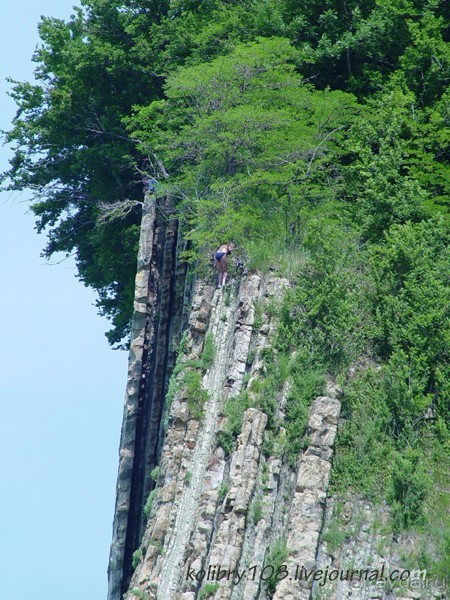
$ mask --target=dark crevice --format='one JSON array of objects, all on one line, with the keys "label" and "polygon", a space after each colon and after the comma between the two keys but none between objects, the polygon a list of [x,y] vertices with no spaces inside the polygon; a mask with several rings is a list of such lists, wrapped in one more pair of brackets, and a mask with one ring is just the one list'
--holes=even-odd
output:
[{"label": "dark crevice", "polygon": [[155,227],[148,287],[144,349],[142,359],[142,371],[139,389],[139,394],[136,419],[136,427],[133,468],[131,477],[130,498],[123,563],[123,574],[121,590],[121,594],[125,593],[128,588],[132,574],[132,557],[134,552],[140,544],[142,517],[144,502],[146,451],[146,444],[153,405],[154,358],[157,346],[160,315],[160,277],[163,260],[161,237],[166,238],[158,221]]},{"label": "dark crevice", "polygon": [[123,562],[123,572],[121,588],[121,595],[127,591],[133,573],[132,562],[133,553],[138,549],[141,543],[146,523],[144,508],[148,495],[156,484],[151,477],[151,472],[158,463],[162,444],[161,427],[164,410],[164,401],[169,379],[174,366],[176,351],[180,340],[184,322],[182,318],[187,266],[177,261],[180,242],[177,221],[166,219],[164,214],[159,213],[155,224],[148,287],[144,344],[136,421],[134,453],[130,490],[130,499]]}]

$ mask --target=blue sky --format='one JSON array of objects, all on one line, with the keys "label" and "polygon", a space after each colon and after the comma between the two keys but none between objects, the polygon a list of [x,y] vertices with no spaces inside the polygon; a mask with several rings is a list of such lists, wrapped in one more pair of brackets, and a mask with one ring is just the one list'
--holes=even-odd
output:
[{"label": "blue sky", "polygon": [[[97,315],[94,293],[77,281],[74,263],[70,260],[52,265],[39,256],[46,239],[34,232],[34,217],[27,211],[31,193],[4,193],[0,193],[0,321],[2,337],[0,364],[0,454],[2,458],[0,505],[0,594],[2,598],[44,600],[104,600],[106,596],[106,573],[113,514],[121,419],[127,367],[127,353],[110,350],[104,335],[109,323]],[[8,129],[15,110],[14,102],[7,96],[7,75],[19,80],[31,80],[34,66],[30,58],[38,42],[37,25],[42,15],[68,18],[75,0],[16,0],[4,8],[0,25],[0,129]],[[0,146],[0,171],[7,167],[8,149]]]}]

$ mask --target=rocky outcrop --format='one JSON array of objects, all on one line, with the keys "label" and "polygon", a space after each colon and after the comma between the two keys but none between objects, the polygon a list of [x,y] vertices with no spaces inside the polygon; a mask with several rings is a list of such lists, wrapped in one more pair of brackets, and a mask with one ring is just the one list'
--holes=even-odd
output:
[{"label": "rocky outcrop", "polygon": [[[239,391],[245,371],[246,351],[250,342],[248,328],[253,316],[253,305],[261,279],[255,275],[244,279],[240,287],[242,292],[228,302],[222,292],[199,282],[196,287],[190,321],[190,327],[186,344],[189,350],[189,361],[200,355],[207,330],[214,336],[215,359],[203,378],[203,387],[208,393],[201,421],[190,414],[185,388],[181,387],[172,404],[169,425],[161,457],[160,476],[161,485],[154,503],[155,509],[150,518],[150,524],[143,541],[146,552],[144,561],[137,569],[131,586],[146,584],[149,589],[165,590],[165,599],[173,596],[180,587],[181,576],[185,569],[186,554],[192,537],[192,548],[202,549],[214,524],[209,516],[214,517],[217,504],[221,478],[217,475],[224,470],[224,455],[216,446],[215,438],[222,416],[223,401],[226,396]],[[166,550],[162,556],[153,549],[162,547]]]},{"label": "rocky outcrop", "polygon": [[309,600],[313,581],[301,578],[302,568],[309,571],[316,567],[316,555],[323,518],[331,468],[332,449],[336,435],[341,402],[336,398],[336,388],[329,386],[329,394],[325,397],[316,398],[311,406],[308,426],[309,446],[300,459],[294,496],[290,510],[290,516],[286,542],[288,555],[286,561],[288,576],[279,583],[274,596],[275,600]]},{"label": "rocky outcrop", "polygon": [[448,596],[447,582],[441,578],[430,578],[426,570],[418,568],[420,551],[423,551],[424,537],[412,532],[394,536],[390,533],[389,518],[389,509],[385,506],[376,506],[364,498],[348,496],[338,498],[334,497],[328,498],[323,534],[319,545],[317,567],[324,575],[320,581],[314,582],[311,595],[314,600],[351,600],[356,597],[360,600],[425,600],[434,599],[445,600]]},{"label": "rocky outcrop", "polygon": [[[220,291],[205,278],[187,285],[186,268],[178,259],[183,243],[175,220],[167,218],[170,206],[158,211],[152,197],[145,198],[136,282],[135,310],[121,441],[117,494],[109,572],[109,600],[269,600],[376,600],[445,598],[445,590],[423,584],[397,588],[384,580],[368,586],[352,577],[353,568],[383,572],[398,569],[401,574],[410,538],[389,538],[380,524],[388,520],[387,511],[358,498],[337,499],[329,494],[329,483],[341,406],[338,388],[330,379],[324,394],[312,400],[305,432],[298,431],[302,449],[296,457],[288,454],[285,443],[292,430],[284,430],[294,387],[287,376],[270,400],[274,405],[269,411],[254,391],[266,376],[266,355],[271,354],[272,366],[277,360],[273,343],[277,328],[275,303],[281,299],[289,281],[270,275],[242,273]],[[244,407],[238,436],[227,429],[233,418],[228,410],[236,396]]]},{"label": "rocky outcrop", "polygon": [[[249,516],[249,510],[256,485],[264,431],[267,421],[267,416],[261,411],[251,408],[244,413],[242,432],[238,437],[238,445],[231,461],[229,476],[231,488],[227,495],[222,509],[223,513],[216,532],[204,567],[207,572],[219,566],[222,570],[238,573],[240,565],[246,525]],[[234,587],[230,585],[220,585],[215,594],[215,598],[223,600],[230,598]],[[234,577],[235,582],[238,577]]]},{"label": "rocky outcrop", "polygon": [[150,477],[150,473],[157,463],[160,450],[160,425],[168,379],[174,361],[175,353],[186,318],[183,311],[183,303],[186,268],[177,258],[181,243],[176,220],[167,218],[171,208],[167,204],[163,211],[157,208],[154,196],[147,195],[144,202],[139,246],[131,343],[119,456],[119,464],[113,532],[108,573],[108,600],[119,600],[127,588],[132,571],[132,554],[142,539],[144,521],[143,504],[154,484]]},{"label": "rocky outcrop", "polygon": [[[267,415],[257,407],[245,410],[235,449],[228,458],[218,442],[217,434],[226,428],[225,406],[227,399],[238,394],[260,376],[264,367],[264,348],[270,344],[276,324],[270,312],[263,311],[255,328],[255,307],[281,297],[287,281],[250,273],[225,291],[216,290],[205,282],[196,283],[184,347],[171,387],[176,390],[168,414],[168,424],[160,457],[158,479],[146,530],[140,546],[142,556],[131,580],[126,599],[145,598],[184,600],[211,597],[218,599],[261,599],[270,597],[268,587],[260,573],[270,570],[270,550],[281,538],[287,541],[289,566],[299,559],[308,564],[315,564],[319,532],[321,528],[333,446],[340,406],[335,389],[330,387],[328,396],[316,399],[312,405],[308,426],[309,446],[292,469],[282,456],[268,456],[263,453]],[[207,335],[213,338],[216,351],[214,359],[202,373],[201,385],[205,395],[200,413],[192,404],[185,374],[199,368]],[[281,581],[276,590],[277,598],[290,598],[298,591]],[[278,413],[281,419],[289,385],[287,381],[278,401]]]}]

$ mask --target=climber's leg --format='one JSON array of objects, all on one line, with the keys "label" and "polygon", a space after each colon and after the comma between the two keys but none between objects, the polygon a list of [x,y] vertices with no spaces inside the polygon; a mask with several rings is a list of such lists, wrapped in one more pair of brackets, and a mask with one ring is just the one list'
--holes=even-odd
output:
[{"label": "climber's leg", "polygon": [[226,281],[227,275],[227,258],[226,253],[219,261],[221,272],[219,279],[219,287],[220,287],[224,286]]}]

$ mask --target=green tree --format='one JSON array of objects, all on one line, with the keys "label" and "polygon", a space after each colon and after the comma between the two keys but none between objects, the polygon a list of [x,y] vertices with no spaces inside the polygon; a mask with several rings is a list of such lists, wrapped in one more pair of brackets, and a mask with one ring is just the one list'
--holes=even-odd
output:
[{"label": "green tree", "polygon": [[307,76],[311,76],[319,87],[329,86],[354,92],[360,99],[380,90],[389,80],[392,74],[403,70],[408,73],[408,82],[413,91],[421,90],[421,102],[428,103],[436,100],[448,84],[448,48],[445,42],[448,35],[448,8],[444,2],[413,0],[319,0],[306,2],[297,0],[273,0],[269,3],[275,15],[281,15],[282,33],[292,39],[302,55],[301,70]]},{"label": "green tree", "polygon": [[169,175],[171,193],[178,198],[179,209],[189,228],[188,236],[200,247],[212,245],[218,238],[233,238],[242,244],[250,238],[288,238],[293,224],[302,219],[302,211],[333,201],[340,179],[333,164],[337,155],[337,143],[348,120],[352,118],[355,102],[352,96],[340,92],[316,91],[302,80],[295,70],[296,52],[285,38],[275,38],[237,46],[229,55],[215,59],[208,64],[180,69],[168,78],[165,90],[167,99],[136,108],[134,117],[128,121],[132,135],[138,139],[141,152],[154,153],[162,160]]},{"label": "green tree", "polygon": [[[44,18],[38,27],[42,44],[34,53],[36,84],[14,82],[12,95],[19,107],[12,128],[5,139],[16,148],[10,170],[3,175],[4,183],[11,189],[30,188],[36,192],[32,207],[37,217],[37,231],[48,230],[48,242],[44,252],[47,257],[58,251],[75,254],[80,278],[99,292],[98,307],[111,317],[115,328],[110,334],[110,342],[117,342],[128,332],[136,259],[136,244],[140,212],[138,204],[120,223],[98,226],[99,204],[129,199],[133,202],[142,199],[141,175],[136,171],[137,153],[121,121],[134,102],[155,97],[160,91],[160,78],[144,69],[135,52],[137,41],[129,32],[134,9],[117,1],[85,0],[68,22],[52,18]],[[152,20],[158,21],[158,2],[152,2]]]},{"label": "green tree", "polygon": [[414,136],[412,129],[417,129],[412,123],[411,108],[414,103],[414,95],[410,92],[405,93],[397,86],[369,102],[359,117],[351,127],[344,145],[346,154],[343,161],[346,185],[343,198],[348,204],[350,213],[365,240],[379,240],[392,224],[420,220],[426,217],[426,205],[430,197],[417,180],[408,173],[411,140]]},{"label": "green tree", "polygon": [[[35,53],[36,84],[14,82],[12,93],[19,109],[6,139],[14,148],[14,157],[2,183],[11,189],[33,188],[38,231],[47,231],[46,257],[57,251],[75,254],[81,279],[99,292],[99,310],[113,319],[109,340],[117,343],[128,331],[135,266],[135,252],[140,215],[141,175],[145,170],[157,174],[151,163],[153,151],[167,163],[186,229],[199,246],[229,231],[230,223],[241,225],[232,235],[247,240],[270,235],[299,244],[303,225],[319,210],[333,217],[344,205],[331,206],[339,198],[355,209],[352,216],[367,239],[378,239],[392,223],[421,220],[424,209],[448,210],[449,177],[448,112],[448,7],[438,0],[338,0],[214,0],[83,0],[68,22],[45,17],[39,26],[42,44]],[[132,210],[118,222],[99,226],[99,206],[129,199]],[[361,101],[369,100],[355,125],[354,100],[347,92],[354,92]],[[215,223],[212,232],[204,224]]]},{"label": "green tree", "polygon": [[386,360],[385,369],[387,391],[395,430],[400,431],[406,427],[409,435],[423,419],[425,409],[432,404],[436,412],[448,423],[450,390],[448,385],[450,349],[450,293],[448,285],[449,242],[449,231],[443,222],[431,220],[414,225],[410,223],[394,226],[386,236],[385,243],[375,246],[372,251],[376,291],[373,302],[376,321],[375,339],[381,356]]}]

